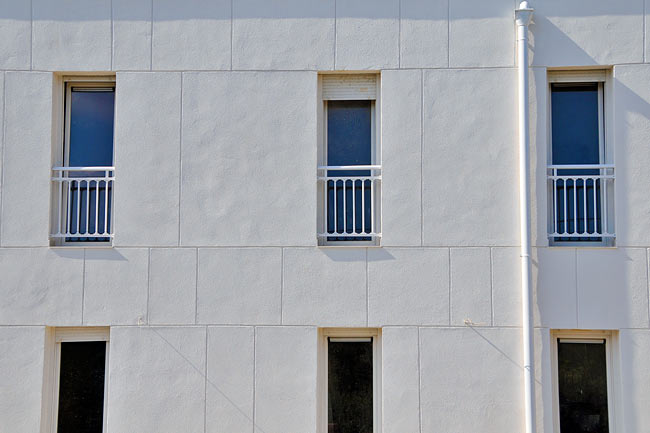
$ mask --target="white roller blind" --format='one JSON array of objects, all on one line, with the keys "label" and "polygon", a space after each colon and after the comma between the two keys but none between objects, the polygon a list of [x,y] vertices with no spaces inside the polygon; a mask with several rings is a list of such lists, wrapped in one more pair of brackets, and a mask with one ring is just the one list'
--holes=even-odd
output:
[{"label": "white roller blind", "polygon": [[345,74],[343,75],[322,75],[322,96],[324,100],[374,100],[377,96],[377,74]]},{"label": "white roller blind", "polygon": [[78,342],[83,341],[109,341],[110,331],[108,327],[87,328],[85,327],[66,327],[62,328],[56,328],[55,333],[55,342],[76,341]]},{"label": "white roller blind", "polygon": [[548,79],[550,83],[559,83],[582,82],[606,82],[606,70],[575,70],[573,71],[548,71]]}]

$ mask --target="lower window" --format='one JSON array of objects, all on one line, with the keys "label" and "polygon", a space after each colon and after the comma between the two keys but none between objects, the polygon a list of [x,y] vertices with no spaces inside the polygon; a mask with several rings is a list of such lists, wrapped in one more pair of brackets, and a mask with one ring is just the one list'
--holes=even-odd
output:
[{"label": "lower window", "polygon": [[320,433],[379,433],[379,371],[379,332],[373,329],[361,329],[356,331],[352,330],[323,330],[322,355],[323,399]]},{"label": "lower window", "polygon": [[59,328],[55,330],[55,343],[53,365],[53,398],[51,432],[63,433],[72,432],[95,433],[103,433],[105,429],[106,413],[105,408],[107,385],[108,346],[109,334],[108,329]]},{"label": "lower window", "polygon": [[592,334],[580,335],[567,335],[561,334],[555,336],[555,351],[557,359],[557,392],[559,427],[560,433],[608,433],[613,431],[611,415],[610,359],[611,341],[609,334],[597,335]]}]

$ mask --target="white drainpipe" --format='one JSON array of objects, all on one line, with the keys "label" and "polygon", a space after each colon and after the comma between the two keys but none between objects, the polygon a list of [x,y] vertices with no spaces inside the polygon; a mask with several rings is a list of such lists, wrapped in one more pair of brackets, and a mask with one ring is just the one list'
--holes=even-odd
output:
[{"label": "white drainpipe", "polygon": [[521,288],[522,300],[523,348],[524,365],[523,369],[524,377],[525,433],[535,433],[534,386],[532,321],[531,307],[531,273],[530,220],[529,210],[530,206],[529,183],[529,118],[528,39],[528,26],[532,17],[533,11],[529,6],[527,1],[522,1],[515,13],[517,32],[518,58],[518,119],[519,141],[519,187],[520,231],[521,247],[520,251],[522,284]]}]

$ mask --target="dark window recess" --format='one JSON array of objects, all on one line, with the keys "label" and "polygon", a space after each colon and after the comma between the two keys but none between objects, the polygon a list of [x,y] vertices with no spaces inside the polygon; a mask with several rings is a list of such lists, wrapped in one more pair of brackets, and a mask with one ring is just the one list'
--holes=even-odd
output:
[{"label": "dark window recess", "polygon": [[373,433],[373,376],[372,353],[372,341],[366,342],[338,342],[328,341],[328,433]]},{"label": "dark window recess", "polygon": [[[327,107],[327,164],[331,166],[352,165],[371,165],[372,125],[372,117],[371,101],[363,100],[359,101],[329,101]],[[356,233],[361,236],[347,237],[328,236],[328,241],[368,241],[372,238],[362,235],[372,231],[371,198],[372,191],[371,182],[367,180],[345,181],[345,189],[343,180],[337,180],[336,185],[336,200],[334,195],[334,181],[328,181],[327,198],[328,203],[327,228],[328,233],[342,233],[344,222],[348,233]],[[329,170],[328,177],[343,176],[370,176],[370,170]],[[336,217],[338,231],[334,230]],[[353,219],[353,212],[357,213]],[[334,203],[336,201],[336,213]],[[364,213],[362,218],[362,208]]]},{"label": "dark window recess", "polygon": [[106,341],[98,342],[67,342],[61,343],[61,354],[59,392],[57,433],[102,433],[103,427],[104,387],[106,351]]},{"label": "dark window recess", "polygon": [[[598,83],[573,84],[553,84],[551,88],[552,160],[553,165],[583,165],[600,163],[599,112]],[[558,205],[555,210],[559,232],[602,232],[601,197],[601,181],[579,179],[566,181],[566,185],[562,182],[557,182],[556,191]],[[560,169],[557,175],[598,175],[599,169],[577,170]],[[603,239],[586,237],[581,238],[555,237],[555,241],[599,242]],[[574,210],[574,203],[578,204]]]},{"label": "dark window recess", "polygon": [[606,354],[606,347],[605,342],[584,343],[569,343],[558,340],[558,374],[560,417],[560,433],[609,433],[608,420]]}]

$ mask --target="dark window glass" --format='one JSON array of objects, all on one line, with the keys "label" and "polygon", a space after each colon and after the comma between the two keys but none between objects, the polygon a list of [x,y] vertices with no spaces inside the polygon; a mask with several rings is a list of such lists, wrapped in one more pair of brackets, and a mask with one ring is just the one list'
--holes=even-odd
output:
[{"label": "dark window glass", "polygon": [[328,433],[373,433],[373,379],[372,356],[372,342],[335,342],[329,341],[328,346]]},{"label": "dark window glass", "polygon": [[[594,83],[584,84],[552,84],[552,161],[553,165],[572,164],[600,164],[598,84]],[[602,231],[601,181],[592,179],[559,180],[556,185],[557,208],[555,208],[558,232],[594,233]],[[599,169],[581,170],[562,169],[557,171],[557,175],[598,175]],[[565,238],[555,237],[556,241],[600,242],[601,238]]]},{"label": "dark window glass", "polygon": [[553,164],[598,164],[600,160],[599,142],[598,97],[598,84],[570,85],[553,84],[552,89],[552,154]]},{"label": "dark window glass", "polygon": [[104,388],[106,350],[106,341],[98,342],[68,342],[61,343],[61,353],[57,433],[102,433],[103,427]]},{"label": "dark window glass", "polygon": [[[327,123],[327,162],[328,166],[339,165],[370,165],[372,140],[371,101],[329,101],[327,107],[328,118]],[[346,180],[328,181],[327,199],[328,203],[328,233],[343,233],[343,229],[348,233],[356,233],[361,235],[372,232],[371,197],[372,189],[370,180]],[[340,176],[351,177],[371,175],[369,170],[345,170],[335,171],[329,170],[328,177]],[[371,240],[366,235],[352,238],[328,237],[328,240]]]},{"label": "dark window glass", "polygon": [[[328,165],[369,165],[371,161],[371,101],[329,101],[327,108],[328,115],[327,136],[327,157]],[[351,172],[343,172],[347,176]]]},{"label": "dark window glass", "polygon": [[558,341],[558,369],[560,420],[560,427],[561,433],[608,433],[607,375],[606,366],[606,343],[567,343]]},{"label": "dark window glass", "polygon": [[114,99],[115,93],[113,88],[88,90],[83,88],[72,88],[70,104],[70,127],[68,157],[68,166],[112,166],[113,159]]}]

